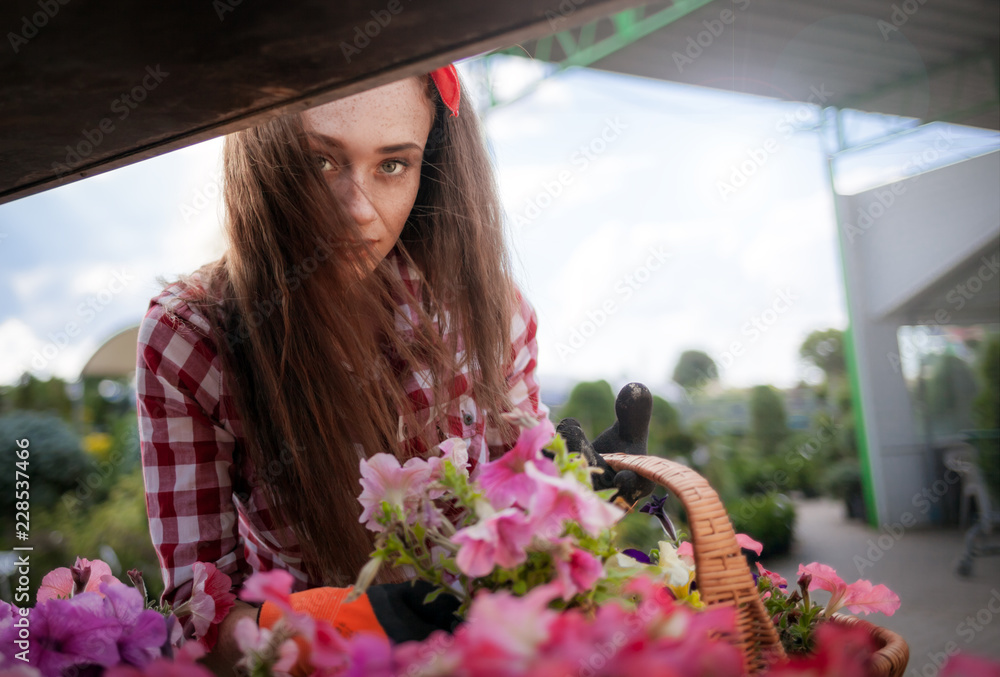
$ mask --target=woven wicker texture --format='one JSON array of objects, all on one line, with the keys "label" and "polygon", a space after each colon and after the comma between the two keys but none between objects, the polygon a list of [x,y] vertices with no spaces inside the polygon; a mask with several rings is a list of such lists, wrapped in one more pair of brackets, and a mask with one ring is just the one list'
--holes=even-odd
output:
[{"label": "woven wicker texture", "polygon": [[[717,494],[703,477],[688,467],[659,457],[616,454],[602,456],[615,471],[627,469],[666,488],[681,501],[686,511],[690,528],[700,597],[707,604],[728,604],[736,606],[740,647],[743,653],[746,670],[750,674],[759,673],[769,662],[785,657],[777,632],[765,609],[727,513]],[[869,630],[880,648],[875,658],[875,677],[902,677],[908,661],[908,647],[899,635],[854,617],[834,614],[835,621],[850,624],[859,624]]]},{"label": "woven wicker texture", "polygon": [[832,620],[851,626],[857,626],[867,630],[876,643],[878,650],[874,658],[873,673],[877,677],[902,677],[908,664],[909,654],[909,649],[907,644],[901,636],[891,631],[854,616],[835,613]]}]

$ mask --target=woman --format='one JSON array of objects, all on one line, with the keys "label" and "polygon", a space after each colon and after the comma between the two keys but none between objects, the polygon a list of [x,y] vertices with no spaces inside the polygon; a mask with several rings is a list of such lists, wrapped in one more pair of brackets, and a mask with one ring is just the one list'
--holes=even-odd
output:
[{"label": "woman", "polygon": [[[475,114],[457,110],[461,87],[453,66],[345,98],[227,136],[224,148],[224,193],[228,247],[223,257],[168,285],[152,299],[140,329],[137,371],[139,425],[150,529],[166,586],[160,601],[176,604],[191,596],[193,562],[211,562],[232,578],[236,589],[251,572],[281,568],[293,573],[296,590],[350,586],[373,548],[371,536],[358,521],[359,459],[386,450],[404,458],[431,453],[445,437],[466,438],[472,462],[483,462],[509,448],[517,433],[497,415],[516,406],[541,419],[548,413],[537,397],[535,314],[511,280],[494,178]],[[239,601],[220,628],[217,656],[233,651],[230,632],[236,620],[257,610]],[[391,570],[379,582],[399,580]]]}]

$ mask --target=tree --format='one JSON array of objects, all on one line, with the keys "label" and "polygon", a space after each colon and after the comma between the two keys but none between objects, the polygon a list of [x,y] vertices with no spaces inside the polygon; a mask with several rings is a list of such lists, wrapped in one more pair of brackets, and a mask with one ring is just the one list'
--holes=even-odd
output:
[{"label": "tree", "polygon": [[615,406],[616,397],[609,383],[604,380],[589,382],[581,382],[575,385],[566,404],[559,411],[559,418],[576,418],[589,439],[593,439],[616,421]]},{"label": "tree", "polygon": [[779,445],[788,435],[788,431],[783,400],[779,392],[770,385],[755,386],[751,394],[750,410],[751,435],[758,445],[759,450],[765,455],[774,454],[777,450]]},{"label": "tree", "polygon": [[833,328],[821,331],[814,331],[810,333],[800,347],[800,357],[823,370],[829,380],[841,378],[846,374],[846,364],[844,356],[844,340],[843,331]]},{"label": "tree", "polygon": [[679,454],[689,454],[694,447],[694,439],[682,430],[679,416],[677,412],[665,399],[654,395],[648,440],[648,454],[668,457],[673,457]]},{"label": "tree", "polygon": [[696,390],[704,387],[707,383],[718,379],[718,372],[716,364],[709,355],[702,351],[696,350],[689,350],[682,353],[674,370],[672,380],[686,390]]}]

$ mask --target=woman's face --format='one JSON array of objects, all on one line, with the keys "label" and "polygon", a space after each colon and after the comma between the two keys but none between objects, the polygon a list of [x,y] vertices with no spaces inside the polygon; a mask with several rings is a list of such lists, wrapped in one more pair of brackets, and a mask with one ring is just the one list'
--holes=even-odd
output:
[{"label": "woman's face", "polygon": [[378,261],[382,260],[395,245],[414,204],[419,186],[423,152],[433,121],[433,107],[424,92],[424,79],[414,77],[386,85],[307,110],[302,115],[311,148],[331,188],[357,223],[364,239],[371,247]]}]

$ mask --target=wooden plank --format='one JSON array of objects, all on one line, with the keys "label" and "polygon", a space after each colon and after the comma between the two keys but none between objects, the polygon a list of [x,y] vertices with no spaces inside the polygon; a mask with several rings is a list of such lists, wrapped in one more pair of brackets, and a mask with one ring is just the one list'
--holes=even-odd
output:
[{"label": "wooden plank", "polygon": [[138,3],[125,0],[7,0],[0,9],[0,28],[6,37],[0,48],[0,204],[232,132],[281,114],[300,110],[462,59],[551,33],[554,24],[563,30],[642,3],[637,0],[504,0],[500,2],[460,2],[456,0],[359,0],[275,2],[256,0],[156,0]]}]

